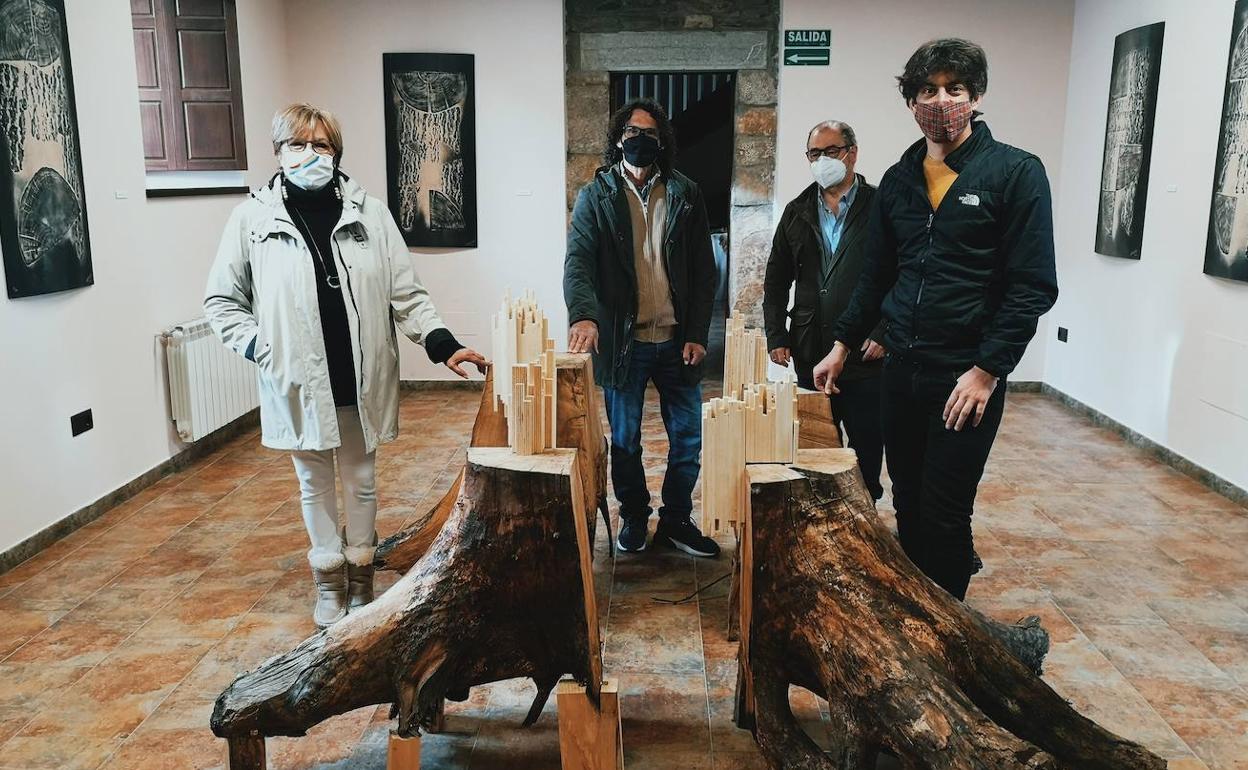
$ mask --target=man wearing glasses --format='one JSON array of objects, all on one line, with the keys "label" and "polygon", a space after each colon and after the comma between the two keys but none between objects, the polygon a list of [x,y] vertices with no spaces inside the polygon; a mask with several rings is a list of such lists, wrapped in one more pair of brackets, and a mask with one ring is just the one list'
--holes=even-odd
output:
[{"label": "man wearing glasses", "polygon": [[700,471],[701,431],[701,379],[717,277],[704,201],[697,185],[674,169],[675,135],[664,109],[650,99],[630,101],[612,116],[602,166],[577,196],[572,215],[565,260],[564,289],[569,318],[569,351],[594,353],[595,380],[603,387],[611,432],[611,468],[613,488],[620,505],[619,549],[632,552],[645,550],[651,498],[642,461],[641,423],[647,385],[654,381],[670,446],[654,540],[696,556],[713,557],[720,551],[714,540],[703,535],[692,520],[692,492]]},{"label": "man wearing glasses", "polygon": [[[867,221],[875,188],[854,172],[859,148],[852,128],[841,121],[825,121],[810,129],[805,149],[814,181],[788,204],[777,227],[765,275],[763,308],[765,332],[772,362],[786,367],[792,360],[800,386],[814,389],[813,367],[833,348],[832,326],[846,307],[865,264]],[[839,393],[830,396],[834,419],[858,457],[859,465],[868,489],[877,501],[882,496],[881,473],[883,450],[880,417],[880,370],[884,351],[875,332],[849,355],[839,382]],[[796,282],[792,311],[788,311],[790,292]]]},{"label": "man wearing glasses", "polygon": [[815,384],[831,394],[839,390],[849,355],[882,319],[888,355],[884,368],[882,412],[900,543],[915,565],[956,598],[963,599],[976,566],[971,525],[976,492],[1003,413],[1006,376],[1015,368],[1036,330],[1039,317],[1053,306],[1057,296],[1050,186],[1038,157],[995,140],[977,110],[988,83],[984,49],[960,38],[927,42],[912,55],[897,83],[922,135],[882,177],[869,220],[868,262],[846,312],[833,325],[833,350],[815,368]]}]

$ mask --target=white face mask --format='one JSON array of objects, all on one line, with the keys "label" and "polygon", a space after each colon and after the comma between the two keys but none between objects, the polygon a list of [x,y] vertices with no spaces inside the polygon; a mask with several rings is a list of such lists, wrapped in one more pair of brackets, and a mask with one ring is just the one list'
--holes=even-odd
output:
[{"label": "white face mask", "polygon": [[835,186],[844,180],[847,174],[847,168],[843,160],[822,156],[811,164],[812,175],[820,188],[827,189]]},{"label": "white face mask", "polygon": [[295,152],[283,147],[280,153],[280,161],[283,174],[291,183],[305,190],[314,191],[323,188],[334,177],[334,157],[317,153],[310,147],[305,147],[304,151]]}]

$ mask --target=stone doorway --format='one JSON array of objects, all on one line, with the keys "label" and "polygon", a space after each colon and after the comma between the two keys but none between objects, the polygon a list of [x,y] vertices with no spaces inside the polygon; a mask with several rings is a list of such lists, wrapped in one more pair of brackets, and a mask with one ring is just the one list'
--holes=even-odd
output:
[{"label": "stone doorway", "polygon": [[679,4],[679,9],[665,2],[620,4],[617,0],[565,0],[567,167],[567,205],[569,214],[578,189],[590,180],[600,164],[611,109],[611,73],[648,72],[732,72],[735,83],[733,165],[728,213],[727,276],[728,304],[733,314],[744,314],[747,324],[761,327],[762,282],[774,226],[774,186],[779,18],[778,0],[696,0]]}]

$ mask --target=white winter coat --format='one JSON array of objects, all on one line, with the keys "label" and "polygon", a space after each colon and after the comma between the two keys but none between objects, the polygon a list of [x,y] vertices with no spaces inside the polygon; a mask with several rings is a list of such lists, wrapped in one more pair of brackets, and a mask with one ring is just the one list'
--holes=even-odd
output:
[{"label": "white winter coat", "polygon": [[[208,282],[203,308],[213,329],[225,345],[242,356],[255,339],[254,358],[257,363],[263,445],[280,450],[327,450],[341,445],[318,305],[314,257],[286,211],[278,178],[236,207],[227,223]],[[429,333],[444,326],[414,269],[412,257],[388,208],[351,179],[340,178],[344,210],[332,233],[333,251],[342,285],[355,364],[358,407],[368,452],[396,437],[398,425],[398,352],[394,326],[421,345]]]}]

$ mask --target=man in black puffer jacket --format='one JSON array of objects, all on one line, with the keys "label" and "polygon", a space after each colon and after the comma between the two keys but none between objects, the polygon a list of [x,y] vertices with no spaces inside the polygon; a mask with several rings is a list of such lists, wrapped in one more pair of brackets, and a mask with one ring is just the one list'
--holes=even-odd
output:
[{"label": "man in black puffer jacket", "polygon": [[976,111],[987,85],[987,60],[981,47],[964,40],[948,39],[927,43],[912,56],[899,80],[900,90],[924,134],[881,179],[869,226],[868,262],[850,304],[833,329],[836,345],[815,370],[816,385],[832,393],[850,350],[856,350],[881,318],[884,323],[882,344],[889,352],[885,363],[882,406],[885,442],[901,544],[916,565],[956,598],[964,598],[974,566],[971,520],[976,491],[1002,416],[1007,379],[1036,331],[1038,318],[1052,307],[1057,295],[1050,189],[1042,164],[1034,155],[996,141]]}]

